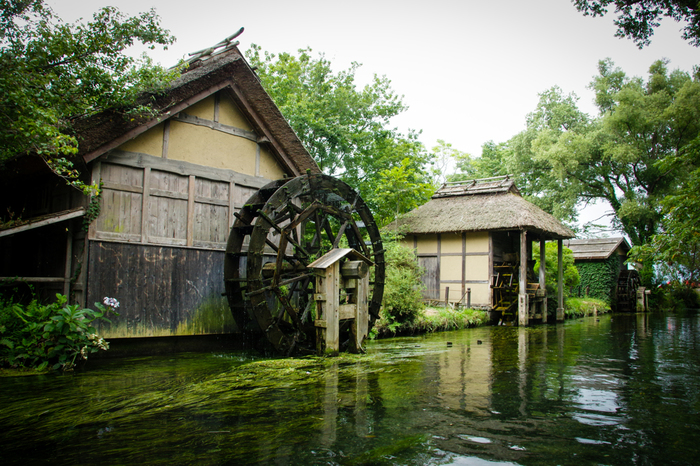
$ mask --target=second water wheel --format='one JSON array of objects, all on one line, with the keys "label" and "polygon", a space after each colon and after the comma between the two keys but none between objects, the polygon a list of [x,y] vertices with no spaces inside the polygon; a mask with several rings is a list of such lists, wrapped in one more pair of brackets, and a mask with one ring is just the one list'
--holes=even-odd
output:
[{"label": "second water wheel", "polygon": [[[368,306],[370,328],[378,317],[384,289],[385,270],[384,253],[380,234],[370,210],[358,194],[344,182],[329,176],[320,174],[308,174],[294,178],[275,181],[263,187],[250,198],[236,216],[227,244],[224,273],[226,292],[233,316],[238,326],[250,338],[266,338],[277,351],[287,355],[313,352],[316,344],[314,322],[315,303],[314,298],[315,274],[307,265],[334,249],[350,248],[373,261],[374,267]],[[346,332],[341,324],[341,333]]]}]

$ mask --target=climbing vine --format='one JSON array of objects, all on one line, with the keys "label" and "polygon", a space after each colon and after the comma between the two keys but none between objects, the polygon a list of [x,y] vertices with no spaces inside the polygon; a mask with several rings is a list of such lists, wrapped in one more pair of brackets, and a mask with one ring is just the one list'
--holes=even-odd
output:
[{"label": "climbing vine", "polygon": [[576,264],[581,279],[579,286],[574,288],[573,294],[579,296],[587,296],[603,300],[611,304],[614,298],[615,290],[619,267],[619,258],[614,255],[605,261],[585,262],[580,262]]},{"label": "climbing vine", "polygon": [[90,201],[83,218],[83,230],[87,232],[91,223],[98,217],[101,211],[101,200],[103,184],[101,179],[97,188],[91,196]]}]

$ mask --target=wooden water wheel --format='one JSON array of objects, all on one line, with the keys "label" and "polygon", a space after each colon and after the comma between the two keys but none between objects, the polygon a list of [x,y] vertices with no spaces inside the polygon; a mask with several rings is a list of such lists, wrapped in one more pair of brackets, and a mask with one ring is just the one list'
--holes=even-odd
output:
[{"label": "wooden water wheel", "polygon": [[331,250],[342,247],[354,249],[374,262],[374,272],[368,306],[370,328],[378,316],[383,294],[385,273],[384,253],[380,234],[371,212],[358,194],[344,182],[323,174],[308,174],[299,177],[272,182],[262,188],[251,197],[237,214],[227,244],[224,273],[226,292],[234,320],[249,339],[267,339],[277,351],[287,355],[298,353],[313,352],[315,347],[314,298],[315,277],[308,265]]},{"label": "wooden water wheel", "polygon": [[637,290],[641,282],[638,272],[635,270],[622,270],[618,277],[616,292],[617,310],[619,312],[636,312]]}]

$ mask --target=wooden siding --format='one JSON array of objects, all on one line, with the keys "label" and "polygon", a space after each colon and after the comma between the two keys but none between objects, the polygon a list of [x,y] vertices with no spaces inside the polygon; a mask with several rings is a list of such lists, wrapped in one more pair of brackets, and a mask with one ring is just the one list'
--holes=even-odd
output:
[{"label": "wooden siding", "polygon": [[94,176],[103,180],[102,211],[95,223],[93,239],[160,245],[223,249],[227,240],[229,228],[233,220],[233,213],[241,208],[244,202],[261,186],[267,183],[267,179],[246,177],[227,170],[218,170],[205,167],[196,170],[188,164],[189,172],[183,170],[183,163],[144,155],[121,156],[117,154],[99,164]]},{"label": "wooden siding", "polygon": [[111,338],[229,333],[236,330],[225,299],[221,296],[224,290],[223,273],[224,252],[96,241],[91,241],[88,272],[89,282],[88,303],[101,302],[106,297],[116,298],[120,303],[119,316],[110,315],[111,324],[105,323],[98,329],[103,336]]}]

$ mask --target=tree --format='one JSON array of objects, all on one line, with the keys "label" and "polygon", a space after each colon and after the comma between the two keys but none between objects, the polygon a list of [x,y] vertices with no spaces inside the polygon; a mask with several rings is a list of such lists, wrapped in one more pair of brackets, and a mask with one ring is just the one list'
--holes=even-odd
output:
[{"label": "tree", "polygon": [[250,64],[254,67],[263,85],[324,173],[338,177],[358,190],[382,224],[388,223],[398,214],[404,213],[427,200],[432,192],[431,165],[433,157],[417,139],[418,134],[412,131],[405,135],[390,126],[391,118],[407,109],[392,89],[390,79],[375,75],[371,83],[358,90],[354,75],[361,65],[354,62],[349,69],[334,73],[331,63],[321,54],[315,59],[310,48],[298,50],[298,56],[287,53],[272,54],[253,44],[246,54]]},{"label": "tree", "polygon": [[505,157],[507,167],[517,175],[525,192],[540,199],[540,205],[561,218],[578,204],[600,200],[608,203],[614,213],[614,224],[628,235],[634,245],[646,244],[658,230],[661,217],[661,199],[674,192],[687,172],[677,164],[660,164],[678,156],[686,145],[700,134],[700,82],[686,73],[677,70],[669,73],[666,61],[657,61],[650,68],[648,80],[629,78],[608,59],[599,63],[599,74],[590,85],[596,91],[596,101],[601,113],[598,118],[592,119],[577,109],[575,95],[565,96],[557,87],[541,94],[539,108],[528,117],[528,129],[508,141],[509,152]]},{"label": "tree", "polygon": [[686,22],[681,38],[688,41],[694,46],[700,46],[700,3],[696,0],[572,0],[576,8],[585,15],[595,17],[607,14],[609,5],[614,4],[617,15],[614,23],[618,28],[615,34],[616,37],[626,37],[632,39],[640,49],[650,44],[654,29],[658,27],[663,17],[671,18],[677,22]]},{"label": "tree", "polygon": [[15,157],[29,154],[41,157],[54,172],[78,187],[87,188],[77,178],[71,159],[78,152],[78,143],[71,131],[72,124],[77,119],[109,109],[123,109],[126,119],[149,112],[148,104],[135,105],[137,98],[145,92],[156,92],[177,75],[177,71],[167,71],[153,64],[145,57],[138,61],[124,53],[136,40],[153,48],[157,44],[165,46],[175,41],[168,31],[161,28],[155,10],[132,17],[126,17],[113,7],[106,7],[95,13],[90,23],[63,24],[41,0],[0,0],[2,11],[0,15],[0,93],[2,101],[0,116],[0,165]]},{"label": "tree", "polygon": [[661,227],[659,233],[653,235],[647,244],[633,247],[629,257],[636,262],[655,265],[660,276],[676,280],[681,283],[696,284],[700,281],[700,138],[696,138],[693,142],[684,147],[678,156],[666,161],[665,164],[677,164],[690,173],[675,193],[666,197],[661,201],[662,211]]}]

